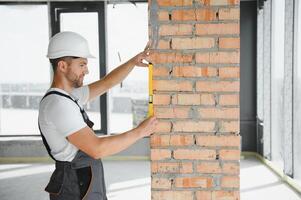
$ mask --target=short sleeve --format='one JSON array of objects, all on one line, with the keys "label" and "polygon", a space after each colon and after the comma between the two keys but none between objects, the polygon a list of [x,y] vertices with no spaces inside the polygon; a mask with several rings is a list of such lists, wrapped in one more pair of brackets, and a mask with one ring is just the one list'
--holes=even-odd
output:
[{"label": "short sleeve", "polygon": [[64,97],[63,97],[58,96],[56,100],[52,102],[52,105],[50,105],[51,109],[48,109],[49,114],[47,116],[48,120],[56,127],[57,131],[65,137],[66,137],[74,133],[87,126],[87,125],[84,121],[81,113],[79,108],[76,104],[76,103]]},{"label": "short sleeve", "polygon": [[73,97],[74,96],[77,100],[78,98],[79,103],[82,105],[86,104],[88,102],[89,98],[89,89],[88,85],[86,85],[84,86],[79,88],[75,88],[71,93]]}]

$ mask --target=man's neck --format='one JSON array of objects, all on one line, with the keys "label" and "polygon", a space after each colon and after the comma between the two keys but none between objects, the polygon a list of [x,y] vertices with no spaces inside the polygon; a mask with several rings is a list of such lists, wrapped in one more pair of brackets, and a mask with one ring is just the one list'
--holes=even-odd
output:
[{"label": "man's neck", "polygon": [[57,81],[54,79],[51,85],[51,88],[57,88],[61,89],[65,91],[69,94],[71,94],[71,93],[74,88],[67,83],[64,84],[63,82],[59,81]]}]

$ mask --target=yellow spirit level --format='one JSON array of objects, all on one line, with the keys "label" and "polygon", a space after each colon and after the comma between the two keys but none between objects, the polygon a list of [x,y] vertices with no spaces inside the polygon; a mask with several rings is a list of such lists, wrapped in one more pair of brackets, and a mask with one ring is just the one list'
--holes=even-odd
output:
[{"label": "yellow spirit level", "polygon": [[148,117],[153,116],[153,84],[152,80],[153,76],[153,64],[151,63],[150,62],[148,67],[149,71],[149,97],[148,112]]}]

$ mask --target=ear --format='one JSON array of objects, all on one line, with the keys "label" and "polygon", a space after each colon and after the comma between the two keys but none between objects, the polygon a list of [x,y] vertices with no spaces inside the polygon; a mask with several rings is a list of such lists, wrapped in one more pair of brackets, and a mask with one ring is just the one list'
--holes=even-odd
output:
[{"label": "ear", "polygon": [[60,60],[57,65],[57,70],[58,70],[64,73],[67,72],[68,64],[66,61],[62,60]]}]

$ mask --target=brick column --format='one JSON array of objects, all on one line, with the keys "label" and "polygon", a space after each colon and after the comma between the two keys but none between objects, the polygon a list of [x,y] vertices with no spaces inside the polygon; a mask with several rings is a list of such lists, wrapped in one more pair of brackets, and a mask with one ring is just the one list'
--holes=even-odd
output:
[{"label": "brick column", "polygon": [[153,77],[154,99],[154,113],[160,120],[155,134],[151,137],[152,200],[239,200],[239,170],[240,148],[239,123],[239,77],[240,47],[239,24],[239,0],[149,0],[150,28],[150,37],[153,41],[154,52],[152,56],[154,67]]}]

